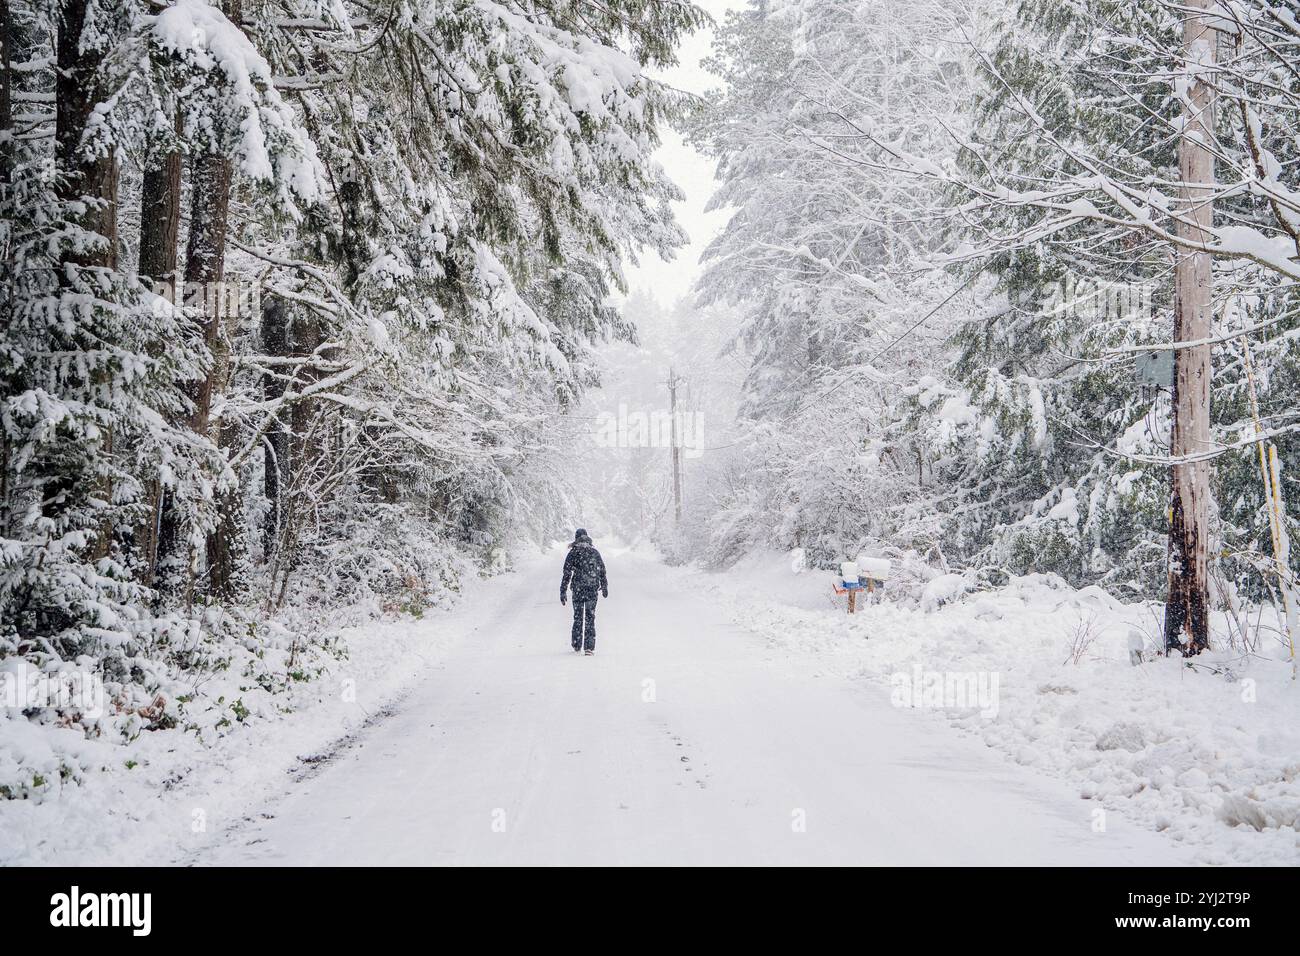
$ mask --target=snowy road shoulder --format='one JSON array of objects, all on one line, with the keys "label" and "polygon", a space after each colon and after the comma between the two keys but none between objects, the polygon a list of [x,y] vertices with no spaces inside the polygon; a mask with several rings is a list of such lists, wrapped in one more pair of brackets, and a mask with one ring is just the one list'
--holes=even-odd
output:
[{"label": "snowy road shoulder", "polygon": [[420,619],[405,617],[345,627],[338,632],[347,655],[333,663],[328,672],[294,690],[291,711],[287,701],[271,701],[283,712],[251,717],[241,728],[205,745],[193,734],[179,729],[144,733],[128,746],[118,741],[71,741],[78,732],[12,720],[0,721],[4,747],[43,750],[76,746],[102,769],[86,775],[82,785],[66,783],[37,800],[0,800],[0,865],[138,865],[168,863],[218,839],[266,800],[282,792],[294,775],[399,704],[404,692],[491,611],[491,582],[467,577],[460,603],[451,611],[430,610]]},{"label": "snowy road shoulder", "polygon": [[1128,656],[1132,632],[1152,629],[1149,609],[1116,603],[1096,590],[1074,591],[1040,579],[954,601],[929,613],[891,600],[869,605],[851,617],[832,604],[826,574],[791,575],[788,557],[772,555],[750,559],[728,572],[714,574],[682,569],[678,573],[714,595],[739,625],[765,639],[773,658],[815,666],[825,673],[869,681],[901,707],[917,710],[916,719],[947,723],[1025,767],[1065,781],[1104,818],[1114,810],[1192,850],[1201,863],[1294,865],[1300,862],[1300,693],[1280,655],[1249,660],[1228,651],[1207,656],[1196,668],[1163,657],[1133,667]]}]

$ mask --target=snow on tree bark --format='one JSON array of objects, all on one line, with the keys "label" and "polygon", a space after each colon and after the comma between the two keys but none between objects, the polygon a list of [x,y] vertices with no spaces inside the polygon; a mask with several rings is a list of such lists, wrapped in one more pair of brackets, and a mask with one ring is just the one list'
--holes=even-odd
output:
[{"label": "snow on tree bark", "polygon": [[101,143],[87,142],[91,121],[101,87],[100,69],[107,39],[101,26],[88,17],[95,0],[63,0],[59,8],[56,101],[58,106],[55,135],[58,167],[61,174],[58,187],[59,198],[82,209],[76,221],[86,231],[66,257],[68,262],[89,267],[114,268],[117,257],[117,163],[115,153]]}]

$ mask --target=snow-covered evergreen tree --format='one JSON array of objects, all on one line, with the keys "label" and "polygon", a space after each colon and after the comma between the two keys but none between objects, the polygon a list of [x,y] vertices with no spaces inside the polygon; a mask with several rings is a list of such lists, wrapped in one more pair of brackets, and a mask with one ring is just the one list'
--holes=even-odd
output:
[{"label": "snow-covered evergreen tree", "polygon": [[320,609],[372,600],[412,607],[456,586],[461,551],[494,565],[513,541],[553,528],[565,498],[555,459],[564,431],[550,428],[596,380],[591,348],[635,333],[610,300],[627,262],[644,249],[667,255],[684,240],[668,205],[679,193],[652,157],[663,127],[680,113],[683,98],[646,72],[672,62],[678,40],[705,19],[695,6],[634,0],[588,5],[284,0],[15,0],[6,6],[0,231],[4,326],[0,335],[0,658],[19,654],[49,669],[81,662],[148,703],[159,727],[175,717],[151,696],[172,680],[248,651],[247,676],[266,682],[271,660],[301,669],[299,643],[257,616],[292,603]]},{"label": "snow-covered evergreen tree", "polygon": [[[919,392],[918,423],[940,393],[970,406],[965,428],[942,434],[931,455],[946,464],[938,476],[942,484],[966,489],[971,501],[951,510],[950,532],[966,556],[1021,571],[1047,568],[1081,584],[1098,581],[1129,593],[1159,595],[1163,590],[1167,487],[1168,401],[1138,387],[1129,350],[1170,339],[1173,259],[1170,240],[1133,211],[1132,197],[1143,197],[1153,210],[1173,208],[1161,185],[1178,180],[1175,130],[1179,121],[1180,10],[1160,4],[1045,4],[1027,0],[1015,5],[989,53],[981,55],[984,94],[975,103],[977,122],[959,159],[960,175],[947,177],[966,218],[958,231],[967,254],[998,278],[998,299],[960,329],[949,391]],[[1278,370],[1295,363],[1286,330],[1294,320],[1281,277],[1254,261],[1225,256],[1220,261],[1217,299],[1223,333],[1270,322],[1261,347]],[[1225,503],[1218,532],[1237,546],[1264,533],[1259,478],[1243,454],[1220,460],[1216,496]],[[1224,444],[1235,442],[1245,416],[1241,341],[1228,339],[1218,347],[1214,383],[1215,415]],[[1247,115],[1225,97],[1218,121],[1225,177],[1252,180]],[[1266,190],[1228,188],[1219,209],[1222,220],[1265,231],[1287,221],[1285,210],[1269,212]],[[1232,70],[1247,88],[1271,72],[1242,29]],[[1227,563],[1225,575],[1258,588],[1258,577],[1241,564]],[[1256,121],[1269,149],[1279,148],[1279,124]],[[1237,105],[1251,112],[1250,96],[1236,96]],[[988,450],[974,457],[960,453],[970,446]]]},{"label": "snow-covered evergreen tree", "polygon": [[968,67],[954,39],[968,20],[964,9],[925,4],[905,12],[890,4],[841,5],[801,0],[787,3],[758,3],[730,17],[720,32],[713,66],[727,87],[692,126],[696,142],[719,161],[720,186],[711,203],[736,212],[705,254],[708,265],[699,286],[703,302],[730,301],[741,306],[743,322],[737,344],[750,362],[743,411],[753,427],[742,456],[746,467],[717,520],[713,558],[731,560],[757,544],[807,548],[813,562],[827,562],[869,539],[902,534],[933,545],[932,533],[898,507],[920,493],[911,439],[897,425],[905,406],[902,388],[932,369],[951,317],[944,307],[961,283],[926,266],[940,239],[923,209],[941,202],[940,194],[874,160],[859,147],[863,128],[873,129],[909,153],[939,155],[953,152],[951,133],[938,122],[917,122],[918,113],[962,122],[957,108]]},{"label": "snow-covered evergreen tree", "polygon": [[[696,139],[721,160],[717,204],[737,211],[712,249],[700,292],[747,303],[745,334],[754,354],[746,394],[753,425],[747,483],[717,517],[721,555],[734,557],[757,543],[810,546],[816,561],[849,552],[872,539],[930,550],[965,565],[1058,572],[1077,584],[1100,582],[1129,594],[1155,596],[1164,592],[1169,398],[1135,381],[1133,350],[1170,339],[1177,128],[1183,95],[1180,9],[1168,4],[996,2],[925,12],[801,2],[756,4],[721,31],[716,64],[728,87],[695,124]],[[1262,3],[1224,7],[1218,121],[1222,154],[1216,293],[1224,335],[1250,327],[1274,441],[1290,449],[1291,421],[1271,383],[1290,381],[1294,213],[1284,157],[1295,151],[1284,132],[1295,76],[1286,74],[1294,32]],[[1217,463],[1218,534],[1241,559],[1223,562],[1220,576],[1259,590],[1258,553],[1268,533],[1257,466],[1245,452],[1246,387],[1241,339],[1216,344],[1215,415],[1220,442],[1243,449]]]},{"label": "snow-covered evergreen tree", "polygon": [[[139,537],[149,526],[148,486],[158,482],[185,492],[185,512],[201,526],[210,508],[202,469],[217,467],[210,445],[173,424],[188,405],[180,384],[201,374],[208,354],[188,331],[179,314],[119,268],[114,103],[136,79],[130,59],[119,55],[137,27],[132,7],[70,1],[58,8],[15,3],[7,72],[21,110],[8,117],[3,203],[5,324],[0,336],[3,384],[3,559],[0,563],[0,623],[7,653],[31,653],[39,659],[110,656],[147,626],[149,601],[138,581]],[[53,42],[60,53],[55,63],[40,54]]]}]

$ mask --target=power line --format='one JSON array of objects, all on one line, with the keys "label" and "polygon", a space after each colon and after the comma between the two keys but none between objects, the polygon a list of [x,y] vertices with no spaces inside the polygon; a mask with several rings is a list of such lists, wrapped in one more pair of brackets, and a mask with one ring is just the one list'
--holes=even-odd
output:
[{"label": "power line", "polygon": [[[924,315],[866,361],[858,363],[855,368],[873,364],[885,355],[966,289],[982,274],[982,270],[972,273],[967,280]],[[751,440],[754,436],[752,431],[746,437],[724,444],[697,449],[702,452],[721,450],[739,445]],[[847,375],[827,389],[812,396],[813,400],[823,398],[837,390],[849,381]],[[775,424],[783,424],[805,409],[797,405],[794,409],[776,420]]]}]

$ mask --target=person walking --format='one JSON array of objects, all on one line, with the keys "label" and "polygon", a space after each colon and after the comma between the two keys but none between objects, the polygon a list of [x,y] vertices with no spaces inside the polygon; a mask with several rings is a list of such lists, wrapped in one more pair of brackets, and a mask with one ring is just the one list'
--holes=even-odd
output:
[{"label": "person walking", "polygon": [[573,599],[573,622],[571,636],[571,646],[576,653],[584,651],[588,657],[594,654],[596,632],[595,627],[595,612],[598,591],[602,597],[609,597],[605,563],[585,529],[577,528],[564,563],[560,599],[562,605],[566,604],[570,591]]}]

